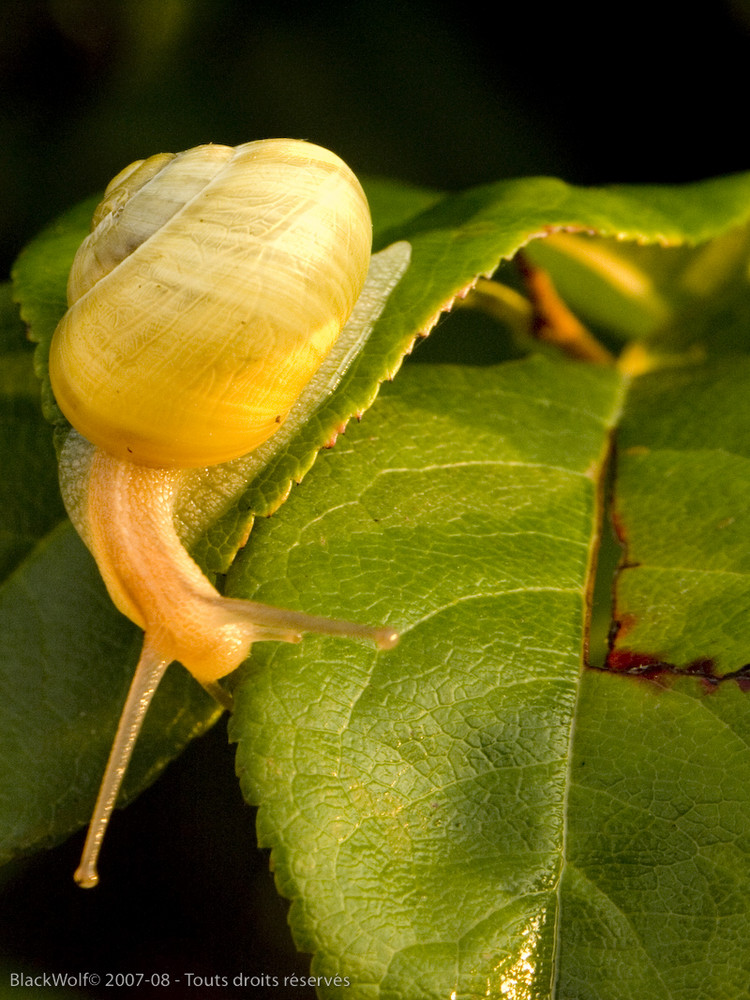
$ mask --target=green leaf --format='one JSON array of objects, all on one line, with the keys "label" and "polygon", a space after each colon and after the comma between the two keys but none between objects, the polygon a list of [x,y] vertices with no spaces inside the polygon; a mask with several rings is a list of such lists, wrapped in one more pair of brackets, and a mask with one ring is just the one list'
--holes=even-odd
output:
[{"label": "green leaf", "polygon": [[565,868],[559,890],[561,902],[559,998],[633,1000],[699,996],[730,1000],[746,995],[750,970],[750,953],[746,934],[750,893],[750,822],[747,688],[731,680],[714,686],[694,678],[674,676],[661,683],[639,676],[587,671],[581,684],[570,773]]},{"label": "green leaf", "polygon": [[37,539],[64,517],[56,482],[55,467],[48,426],[42,418],[39,401],[39,386],[32,369],[31,347],[24,342],[23,329],[11,298],[9,284],[0,288],[0,452],[3,457],[3,474],[0,480],[0,577],[10,573],[30,550]]},{"label": "green leaf", "polygon": [[[260,648],[239,691],[232,726],[245,795],[260,804],[259,841],[272,849],[280,890],[293,899],[291,921],[300,947],[316,952],[314,975],[346,974],[358,984],[377,983],[385,995],[435,996],[486,978],[497,993],[530,935],[545,938],[535,949],[550,966],[565,798],[567,745],[577,688],[584,623],[584,589],[597,517],[597,474],[606,455],[608,430],[619,408],[620,378],[611,370],[556,364],[539,357],[495,368],[410,367],[376,406],[377,420],[352,430],[286,504],[282,541],[276,524],[260,525],[251,556],[241,556],[232,575],[232,592],[285,602],[305,587],[320,606],[395,622],[404,632],[399,648],[386,654],[315,641],[290,656],[278,648]],[[416,976],[426,992],[407,993]],[[279,542],[287,555],[279,568]]]},{"label": "green leaf", "polygon": [[619,627],[610,661],[616,669],[631,665],[634,659],[644,666],[694,669],[704,674],[722,676],[740,671],[750,662],[747,633],[747,610],[750,605],[750,514],[747,499],[750,494],[750,357],[716,361],[685,369],[661,370],[639,378],[632,389],[623,418],[619,447],[616,522],[625,551],[625,562],[618,579],[616,617]]},{"label": "green leaf", "polygon": [[[409,365],[358,426],[353,423],[271,520],[261,520],[228,574],[229,592],[308,611],[394,624],[404,635],[396,650],[379,654],[364,644],[311,638],[295,648],[258,644],[238,681],[232,731],[244,794],[257,804],[260,842],[271,847],[278,888],[293,901],[289,919],[299,947],[311,953],[320,996],[401,998],[510,996],[574,1000],[742,995],[748,980],[748,803],[744,615],[744,403],[750,174],[681,188],[575,189],[551,178],[506,182],[452,195],[372,184],[377,246],[409,241],[412,260],[362,350],[326,401],[230,504],[201,520],[196,550],[212,567],[226,568],[254,515],[274,511],[321,444],[374,401],[381,379],[396,374],[405,351],[477,280],[523,248],[532,266],[544,266],[610,346],[623,351],[619,369],[569,362],[547,347],[530,353],[533,309],[527,304],[527,336],[504,353],[528,355],[493,367]],[[0,589],[7,662],[2,665],[0,816],[8,855],[60,837],[88,813],[133,660],[137,636],[108,606],[94,568],[66,526],[46,533]],[[134,794],[211,714],[182,672],[173,667],[129,785]],[[618,577],[613,624],[618,627],[606,669],[586,665],[590,596],[605,509],[607,475],[626,560]],[[42,328],[34,309],[61,299],[62,243],[30,249],[16,273],[26,319]],[[484,359],[509,332],[489,323],[470,331],[450,318],[434,336],[476,338],[471,352]],[[612,438],[618,463],[607,468]]]},{"label": "green leaf", "polygon": [[[238,743],[238,768],[247,800],[259,804],[259,842],[271,848],[278,889],[293,901],[289,919],[299,948],[311,952],[321,997],[512,996],[601,1000],[743,995],[750,969],[747,944],[750,809],[747,692],[741,669],[750,659],[747,631],[746,428],[748,371],[745,359],[699,361],[730,346],[714,316],[735,327],[748,302],[746,237],[735,234],[656,266],[654,248],[610,244],[612,257],[643,266],[661,300],[659,320],[646,328],[654,365],[665,343],[682,350],[682,366],[633,375],[537,357],[484,369],[412,366],[383,394],[364,423],[322,459],[284,508],[284,518],[261,525],[230,575],[231,593],[314,607],[394,624],[404,632],[400,647],[383,654],[312,640],[299,649],[259,648],[239,685],[231,732]],[[593,554],[599,542],[607,450],[612,432],[618,441],[613,496],[618,528],[627,547],[618,581],[615,621],[621,627],[606,670],[584,667]],[[688,280],[710,253],[725,260],[724,277],[697,290]],[[598,323],[620,336],[621,288],[598,305]],[[425,247],[409,223],[416,267]],[[742,266],[729,254],[729,244],[744,246]],[[336,975],[348,977],[351,986],[325,985]],[[744,223],[748,206],[730,221]]]}]

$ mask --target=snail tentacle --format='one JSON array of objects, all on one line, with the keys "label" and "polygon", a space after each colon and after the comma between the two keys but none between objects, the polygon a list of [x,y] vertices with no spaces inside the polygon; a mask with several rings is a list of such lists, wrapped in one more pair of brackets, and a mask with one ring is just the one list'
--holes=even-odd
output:
[{"label": "snail tentacle", "polygon": [[98,856],[117,797],[148,708],[169,662],[158,654],[146,640],[143,646],[111,749],[91,819],[79,866],[74,874],[75,881],[83,888],[91,888],[97,885],[99,880],[97,869]]}]

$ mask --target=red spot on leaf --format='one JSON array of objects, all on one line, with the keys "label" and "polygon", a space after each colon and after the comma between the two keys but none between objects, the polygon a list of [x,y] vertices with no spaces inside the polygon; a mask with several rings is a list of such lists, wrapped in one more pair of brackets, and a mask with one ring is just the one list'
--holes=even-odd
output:
[{"label": "red spot on leaf", "polygon": [[651,654],[640,653],[626,649],[610,650],[607,659],[607,667],[610,671],[617,672],[644,673],[648,670],[660,668],[663,664],[659,658]]},{"label": "red spot on leaf", "polygon": [[627,532],[623,518],[617,510],[613,508],[611,511],[611,522],[618,541],[625,549],[628,543],[627,536]]},{"label": "red spot on leaf", "polygon": [[719,679],[716,674],[716,665],[714,660],[710,658],[699,658],[688,664],[682,671],[688,674]]},{"label": "red spot on leaf", "polygon": [[655,682],[664,686],[682,676],[692,676],[702,680],[707,691],[715,690],[722,681],[735,680],[742,691],[750,691],[750,666],[745,666],[734,672],[722,675],[717,673],[715,660],[708,657],[697,658],[689,663],[679,666],[665,661],[656,655],[624,649],[612,650],[608,655],[605,670],[621,673]]},{"label": "red spot on leaf", "polygon": [[631,613],[623,613],[613,625],[610,637],[610,647],[613,648],[616,641],[620,641],[634,628],[637,623],[637,616]]}]

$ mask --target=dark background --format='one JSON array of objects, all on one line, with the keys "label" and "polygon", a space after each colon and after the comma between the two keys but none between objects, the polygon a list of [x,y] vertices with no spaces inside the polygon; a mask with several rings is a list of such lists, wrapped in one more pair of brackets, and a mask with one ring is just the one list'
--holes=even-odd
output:
[{"label": "dark background", "polygon": [[127,162],[161,150],[175,151],[206,141],[231,143],[279,135],[309,139],[334,148],[359,173],[377,173],[431,186],[454,188],[522,174],[552,174],[577,183],[684,181],[741,170],[750,166],[746,108],[750,78],[750,17],[747,0],[705,0],[688,5],[661,4],[656,0],[589,8],[557,3],[493,4],[485,13],[468,3],[378,0],[297,4],[283,0],[0,0],[0,254],[4,274],[15,253],[39,227],[73,202],[96,191]]},{"label": "dark background", "polygon": [[[497,4],[485,14],[469,4],[359,0],[347,3],[244,2],[240,0],[21,0],[0,2],[0,255],[3,275],[24,243],[61,210],[97,190],[131,159],[211,141],[231,143],[272,136],[304,137],[335,149],[359,174],[381,174],[418,184],[452,189],[520,174],[555,174],[575,183],[680,182],[747,169],[750,163],[746,105],[750,80],[750,15],[744,2],[706,0],[681,9],[679,19],[668,20],[661,4],[599,5],[595,16],[570,4]],[[285,925],[286,904],[274,894],[267,855],[254,849],[253,814],[241,801],[221,723],[128,811],[115,817],[103,857],[104,884],[85,894],[71,884],[82,836],[37,859],[17,863],[0,872],[0,997],[6,996],[7,971],[91,970],[305,974],[308,959],[295,956]],[[306,990],[205,991],[205,996],[313,996]],[[174,990],[137,992],[138,997],[198,995]]]}]

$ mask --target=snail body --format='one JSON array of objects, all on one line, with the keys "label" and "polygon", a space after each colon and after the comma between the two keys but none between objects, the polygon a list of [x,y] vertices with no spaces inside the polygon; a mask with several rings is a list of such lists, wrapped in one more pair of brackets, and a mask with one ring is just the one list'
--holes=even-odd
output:
[{"label": "snail body", "polygon": [[174,507],[182,470],[221,463],[252,451],[276,431],[336,341],[364,286],[370,258],[371,226],[367,201],[355,176],[339,158],[320,147],[293,140],[268,140],[232,147],[210,145],[136,162],[115,177],[95,212],[91,232],[76,254],[68,284],[69,309],[55,331],[50,352],[50,376],[57,403],[76,431],[95,447],[84,472],[62,452],[61,480],[71,516],[95,558],[114,604],[145,631],[143,648],[105,772],[76,880],[85,887],[97,884],[97,856],[132,749],[151,698],[168,664],[177,659],[224,705],[229,700],[217,682],[244,661],[254,640],[297,641],[305,630],[366,638],[387,649],[398,639],[394,632],[221,597],[183,548],[174,526]]}]

